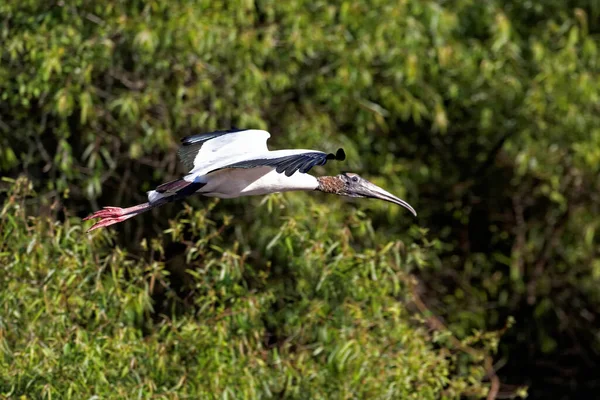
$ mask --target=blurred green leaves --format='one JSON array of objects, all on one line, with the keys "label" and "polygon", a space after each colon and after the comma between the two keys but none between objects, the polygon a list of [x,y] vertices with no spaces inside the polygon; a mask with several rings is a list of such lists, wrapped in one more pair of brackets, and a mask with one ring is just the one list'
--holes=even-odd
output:
[{"label": "blurred green leaves", "polygon": [[[329,244],[325,246],[308,227],[311,222],[325,224],[328,214],[298,216],[285,230],[292,241],[275,241],[270,251],[289,255],[292,277],[273,270],[273,265],[240,250],[239,243],[223,243],[222,232],[228,227],[229,216],[217,221],[208,219],[209,209],[193,211],[188,206],[165,234],[186,245],[186,259],[164,259],[165,236],[142,244],[146,256],[135,257],[119,247],[106,248],[111,240],[109,230],[85,235],[78,219],[69,217],[62,223],[43,217],[27,217],[27,199],[34,198],[29,181],[21,179],[11,184],[0,214],[0,262],[3,266],[0,276],[0,394],[11,397],[38,395],[42,398],[127,397],[134,393],[141,398],[161,397],[174,398],[251,398],[277,396],[296,398],[366,397],[373,398],[458,398],[462,395],[484,395],[482,358],[456,359],[461,350],[450,343],[439,349],[431,344],[432,336],[424,326],[412,321],[408,311],[410,275],[420,248],[392,242],[377,251],[358,252],[348,245],[350,232],[337,224],[329,228]],[[168,270],[184,272],[189,295],[183,299],[171,285],[172,273]],[[492,334],[482,349],[485,353],[494,350],[498,335]],[[188,241],[190,231],[199,239]]]}]

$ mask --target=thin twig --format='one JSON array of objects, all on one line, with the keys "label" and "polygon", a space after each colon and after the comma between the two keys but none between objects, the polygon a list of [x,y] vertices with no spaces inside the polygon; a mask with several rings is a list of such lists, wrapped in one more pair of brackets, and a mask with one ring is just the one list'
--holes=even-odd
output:
[{"label": "thin twig", "polygon": [[[493,367],[493,362],[492,357],[483,354],[479,351],[469,346],[462,344],[452,333],[449,337],[449,339],[454,346],[460,350],[474,357],[484,356],[484,366],[486,370],[486,373],[491,382],[491,386],[487,396],[487,400],[496,400],[500,386],[500,380]],[[439,318],[435,316],[425,304],[417,292],[415,283],[409,284],[414,303],[426,320],[431,329],[442,331],[450,332],[450,331]]]}]

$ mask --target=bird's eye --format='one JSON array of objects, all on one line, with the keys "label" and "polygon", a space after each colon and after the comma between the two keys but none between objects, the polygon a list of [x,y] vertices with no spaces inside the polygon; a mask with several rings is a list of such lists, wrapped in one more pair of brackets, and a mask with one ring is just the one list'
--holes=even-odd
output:
[{"label": "bird's eye", "polygon": [[353,182],[358,182],[358,177],[357,176],[353,176],[352,179]]}]

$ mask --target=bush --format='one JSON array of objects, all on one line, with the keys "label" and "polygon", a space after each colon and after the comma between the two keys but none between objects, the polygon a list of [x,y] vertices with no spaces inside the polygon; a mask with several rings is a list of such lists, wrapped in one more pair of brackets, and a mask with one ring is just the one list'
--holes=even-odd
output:
[{"label": "bush", "polygon": [[[67,217],[63,224],[45,216],[28,217],[26,197],[32,185],[22,179],[13,185],[0,214],[0,230],[3,234],[0,255],[2,265],[0,298],[2,351],[0,361],[0,393],[13,398],[22,395],[49,398],[129,397],[206,398],[251,398],[279,396],[289,398],[411,398],[418,399],[459,398],[460,394],[485,395],[483,360],[497,345],[497,334],[471,337],[482,348],[469,355],[449,340],[450,331],[443,329],[433,333],[412,318],[405,305],[410,301],[411,270],[426,261],[426,248],[393,241],[382,247],[357,251],[349,243],[365,222],[353,226],[329,219],[323,205],[290,220],[281,227],[286,239],[274,240],[266,249],[285,258],[285,269],[245,250],[237,242],[225,243],[220,233],[231,228],[228,218],[210,221],[210,209],[193,211],[187,206],[177,221],[171,221],[165,235],[143,244],[146,254],[138,259],[119,247],[107,249],[112,239],[106,230],[83,238],[80,219]],[[187,259],[165,260],[163,242],[185,243]],[[169,270],[185,275],[187,296],[176,293],[170,282],[175,278]],[[315,220],[321,226],[329,224],[327,229],[313,229]]]}]

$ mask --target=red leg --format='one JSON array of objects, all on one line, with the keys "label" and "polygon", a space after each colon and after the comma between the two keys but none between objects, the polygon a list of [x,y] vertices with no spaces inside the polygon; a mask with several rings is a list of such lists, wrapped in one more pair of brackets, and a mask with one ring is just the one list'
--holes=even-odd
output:
[{"label": "red leg", "polygon": [[102,219],[92,226],[87,232],[89,232],[98,228],[109,226],[126,220],[139,214],[149,210],[156,206],[149,203],[143,203],[129,208],[111,207],[105,207],[101,210],[97,211],[83,219],[83,221],[96,218],[100,218]]}]

